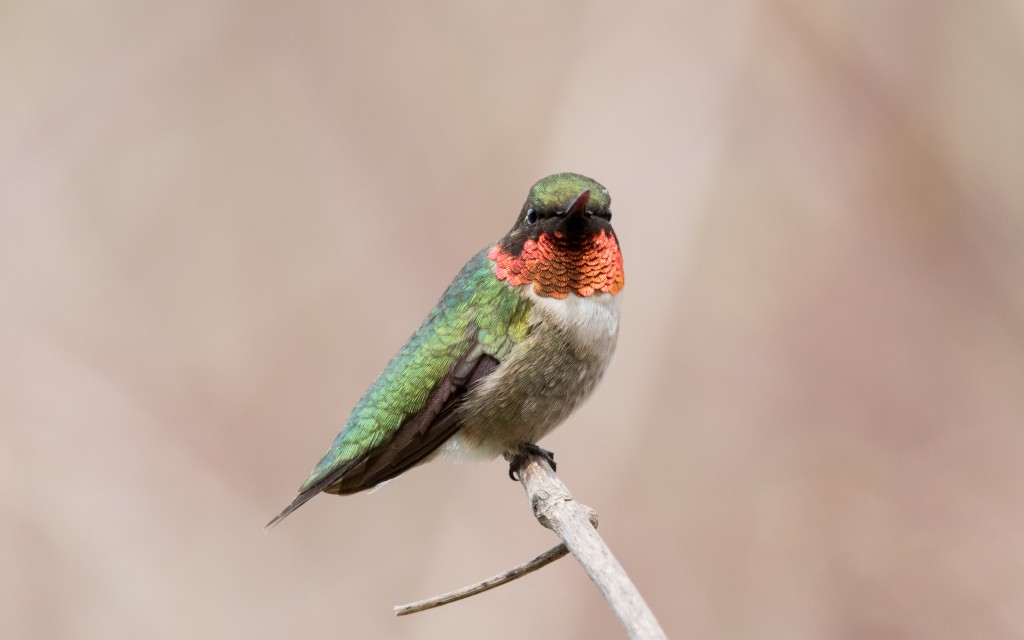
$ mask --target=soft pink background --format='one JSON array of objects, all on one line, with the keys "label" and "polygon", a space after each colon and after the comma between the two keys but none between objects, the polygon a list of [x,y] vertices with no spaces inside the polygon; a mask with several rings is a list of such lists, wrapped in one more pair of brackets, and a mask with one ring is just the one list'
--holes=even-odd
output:
[{"label": "soft pink background", "polygon": [[1024,6],[1018,3],[776,1],[420,3],[168,1],[13,2],[3,6],[0,39],[0,617],[9,638],[619,638],[622,631],[572,559],[499,590],[435,612],[395,620],[390,606],[455,588],[513,565],[552,544],[502,463],[424,466],[372,495],[317,498],[267,536],[260,527],[289,501],[362,392],[470,255],[508,230],[532,181],[555,170],[586,172],[610,188],[628,275],[617,360],[596,397],[543,444],[557,452],[563,480],[602,516],[601,530],[673,638],[1018,638],[1024,636]]}]

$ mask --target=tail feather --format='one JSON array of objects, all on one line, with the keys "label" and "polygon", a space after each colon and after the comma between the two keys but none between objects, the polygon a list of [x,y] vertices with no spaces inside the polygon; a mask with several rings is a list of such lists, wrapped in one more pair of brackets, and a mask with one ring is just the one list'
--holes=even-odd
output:
[{"label": "tail feather", "polygon": [[288,506],[269,522],[264,526],[264,531],[269,531],[275,527],[278,523],[304,504],[319,492],[319,490],[315,491],[307,491],[299,494]]},{"label": "tail feather", "polygon": [[338,463],[314,484],[300,488],[300,492],[290,504],[264,527],[266,532],[316,495],[324,491],[344,495],[370,489],[394,478],[427,459],[449,439],[461,426],[456,410],[469,388],[493,373],[499,364],[498,360],[478,349],[472,349],[468,358],[462,360],[435,386],[422,409],[405,420],[387,441],[355,458]]}]

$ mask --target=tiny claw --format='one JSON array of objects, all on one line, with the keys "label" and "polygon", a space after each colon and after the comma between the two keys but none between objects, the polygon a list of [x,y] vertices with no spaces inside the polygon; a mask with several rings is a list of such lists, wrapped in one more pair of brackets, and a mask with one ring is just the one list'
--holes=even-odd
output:
[{"label": "tiny claw", "polygon": [[537,455],[545,459],[551,467],[553,471],[557,471],[557,465],[554,459],[555,455],[552,451],[544,449],[533,443],[528,443],[523,445],[523,453]]},{"label": "tiny claw", "polygon": [[519,452],[515,454],[506,454],[506,458],[509,462],[509,476],[511,480],[519,482],[519,471],[530,455],[536,455],[545,459],[549,464],[554,472],[557,470],[557,465],[554,459],[555,454],[551,451],[544,449],[533,443],[524,443],[521,447]]}]

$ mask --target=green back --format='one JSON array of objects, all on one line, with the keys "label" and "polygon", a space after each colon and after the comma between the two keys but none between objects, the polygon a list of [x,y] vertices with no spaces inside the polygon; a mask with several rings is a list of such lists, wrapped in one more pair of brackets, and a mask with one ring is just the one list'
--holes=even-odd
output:
[{"label": "green back", "polygon": [[300,492],[317,484],[341,464],[357,458],[388,441],[403,422],[423,408],[431,392],[465,353],[479,343],[487,354],[501,360],[512,346],[525,336],[527,317],[532,304],[495,277],[485,249],[472,258],[457,276],[420,327],[396,355],[353,409],[344,427],[301,488]]}]

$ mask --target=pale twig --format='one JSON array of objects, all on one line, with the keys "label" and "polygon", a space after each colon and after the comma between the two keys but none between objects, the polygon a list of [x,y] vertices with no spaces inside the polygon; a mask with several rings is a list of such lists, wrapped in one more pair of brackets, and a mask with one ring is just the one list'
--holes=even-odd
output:
[{"label": "pale twig", "polygon": [[666,637],[657,620],[636,588],[591,522],[593,511],[575,500],[563,482],[557,477],[546,459],[531,453],[519,470],[519,478],[531,502],[535,516],[542,525],[556,533],[581,565],[600,591],[614,614],[632,640],[662,640]]},{"label": "pale twig", "polygon": [[475,584],[444,594],[417,602],[397,606],[394,608],[396,616],[402,616],[437,607],[475,595],[502,585],[539,569],[563,557],[568,554],[568,550],[564,544],[559,544],[523,564]]},{"label": "pale twig", "polygon": [[[518,476],[530,500],[535,516],[542,525],[556,533],[564,543],[528,563],[473,586],[419,603],[396,607],[396,614],[402,615],[442,605],[503,584],[553,561],[564,554],[565,547],[572,553],[601,592],[613,613],[633,640],[663,640],[666,636],[649,608],[619,563],[596,530],[596,515],[593,510],[575,501],[568,489],[555,474],[547,460],[536,454],[529,454],[518,470]],[[536,561],[549,555],[554,555],[540,563]]]}]

